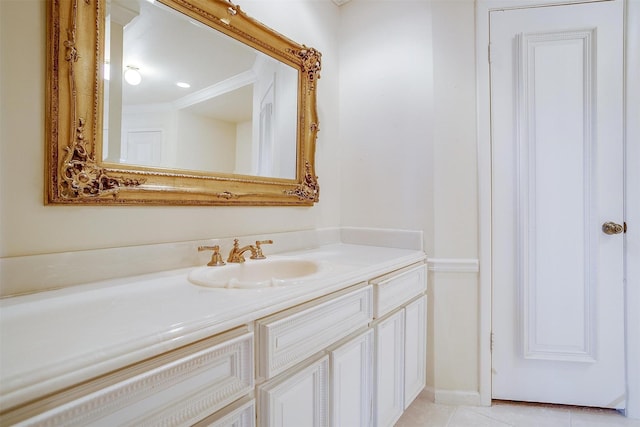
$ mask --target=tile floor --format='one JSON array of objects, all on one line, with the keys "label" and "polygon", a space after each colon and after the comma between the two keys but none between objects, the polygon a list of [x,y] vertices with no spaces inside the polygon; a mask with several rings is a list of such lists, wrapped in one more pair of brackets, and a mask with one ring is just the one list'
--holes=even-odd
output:
[{"label": "tile floor", "polygon": [[614,410],[555,405],[532,404],[501,401],[495,401],[491,407],[454,406],[432,403],[423,392],[410,406],[394,427],[584,427],[631,426],[640,427],[640,420],[634,420],[626,418]]}]

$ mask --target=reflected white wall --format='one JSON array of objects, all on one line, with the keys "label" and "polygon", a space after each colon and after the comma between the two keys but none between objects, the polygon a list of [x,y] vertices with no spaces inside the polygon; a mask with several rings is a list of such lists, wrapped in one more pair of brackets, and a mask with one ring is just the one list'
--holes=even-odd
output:
[{"label": "reflected white wall", "polygon": [[224,173],[232,173],[235,166],[236,144],[236,124],[214,119],[182,110],[177,111],[178,116],[177,125],[180,130],[179,137],[176,143],[178,149],[176,162],[182,169],[213,171]]}]

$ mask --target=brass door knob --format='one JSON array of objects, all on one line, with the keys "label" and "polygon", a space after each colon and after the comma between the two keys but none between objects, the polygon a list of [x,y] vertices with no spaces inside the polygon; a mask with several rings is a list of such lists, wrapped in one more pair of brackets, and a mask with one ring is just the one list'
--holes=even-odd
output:
[{"label": "brass door knob", "polygon": [[612,222],[607,222],[602,225],[602,230],[604,233],[609,235],[620,234],[624,231],[624,227],[622,225]]}]

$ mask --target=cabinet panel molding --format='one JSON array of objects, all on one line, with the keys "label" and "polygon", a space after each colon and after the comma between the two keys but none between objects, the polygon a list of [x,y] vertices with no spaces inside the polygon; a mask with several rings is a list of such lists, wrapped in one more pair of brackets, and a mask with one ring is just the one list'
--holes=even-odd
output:
[{"label": "cabinet panel molding", "polygon": [[375,361],[376,369],[374,400],[374,427],[390,427],[397,421],[404,411],[404,327],[405,316],[403,308],[375,325]]},{"label": "cabinet panel molding", "polygon": [[329,405],[329,357],[325,355],[307,366],[290,375],[284,375],[276,378],[258,387],[259,411],[258,415],[259,425],[265,427],[297,427],[306,426],[323,427],[328,425]]},{"label": "cabinet panel molding", "polygon": [[330,351],[331,383],[330,412],[333,427],[371,426],[371,418],[373,391],[373,329],[368,330],[336,348]]},{"label": "cabinet panel molding", "polygon": [[424,388],[426,384],[426,297],[422,297],[405,306],[405,349],[404,392],[404,409],[406,410],[413,401]]},{"label": "cabinet panel molding", "polygon": [[258,376],[268,379],[303,361],[303,360],[324,349],[368,324],[372,318],[372,286],[365,286],[344,293],[291,312],[285,312],[257,321],[257,328],[259,352],[258,363]]},{"label": "cabinet panel molding", "polygon": [[[135,369],[138,373],[130,377],[71,401],[24,421],[21,425],[37,426],[82,425],[110,426],[117,425],[153,426],[164,425],[170,426],[190,425],[251,391],[254,387],[253,350],[254,334],[250,332],[202,350],[202,344],[197,344],[197,351],[151,369],[144,370],[145,362]],[[189,348],[175,351],[179,353],[189,353]]]},{"label": "cabinet panel molding", "polygon": [[256,400],[252,396],[248,396],[232,404],[212,416],[207,418],[196,424],[192,427],[255,427],[256,423]]}]

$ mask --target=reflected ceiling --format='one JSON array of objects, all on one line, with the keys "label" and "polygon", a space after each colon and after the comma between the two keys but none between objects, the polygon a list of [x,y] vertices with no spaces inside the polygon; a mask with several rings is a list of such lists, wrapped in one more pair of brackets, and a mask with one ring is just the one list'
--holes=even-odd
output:
[{"label": "reflected ceiling", "polygon": [[[129,106],[170,103],[209,87],[251,69],[256,60],[257,52],[226,36],[157,2],[152,4],[145,0],[113,0],[112,9],[117,6],[127,8],[137,15],[125,26],[123,67],[131,66],[139,69],[144,83],[137,86],[126,85],[123,94],[123,106]],[[176,82],[185,82],[191,84],[188,89],[177,87]],[[200,65],[196,67],[188,65],[196,63]],[[233,56],[233,61],[224,60]],[[227,98],[226,102],[236,102]],[[107,45],[106,53],[111,51]],[[104,58],[108,63],[110,58]]]}]

